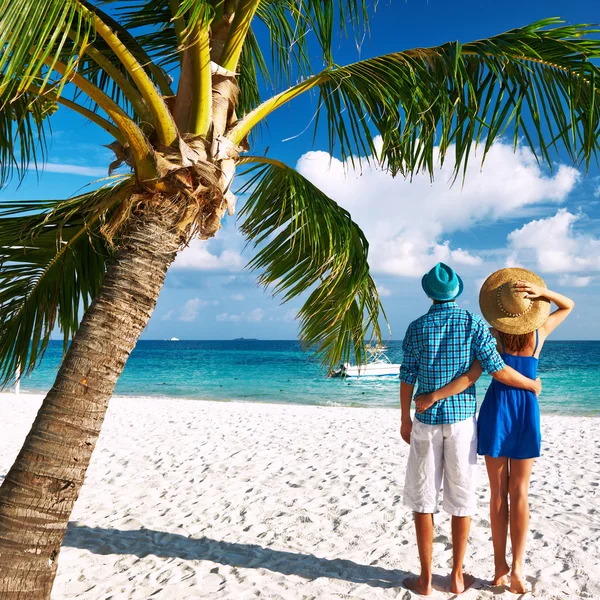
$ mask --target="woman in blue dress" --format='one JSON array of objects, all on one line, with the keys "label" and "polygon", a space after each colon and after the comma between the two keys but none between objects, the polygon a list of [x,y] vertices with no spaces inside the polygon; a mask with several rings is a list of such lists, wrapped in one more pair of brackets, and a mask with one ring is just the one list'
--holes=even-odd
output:
[{"label": "woman in blue dress", "polygon": [[[539,405],[534,393],[505,385],[493,379],[480,409],[478,420],[478,454],[484,455],[490,483],[490,513],[495,565],[494,585],[508,584],[507,576],[510,572],[510,591],[514,593],[526,593],[523,567],[529,520],[528,490],[530,477],[535,458],[540,456],[541,439]],[[491,327],[490,331],[497,341],[497,347],[505,363],[529,378],[536,379],[539,355],[548,336],[572,311],[575,302],[561,294],[548,290],[540,277],[526,269],[508,268],[495,272],[484,282],[480,294],[480,309]],[[481,374],[481,366],[475,361],[466,373],[435,392],[416,398],[417,412],[425,410],[433,403],[458,393],[475,383]],[[512,568],[507,564],[506,553],[509,524],[512,550]],[[550,303],[555,302],[557,309],[550,314]]]}]

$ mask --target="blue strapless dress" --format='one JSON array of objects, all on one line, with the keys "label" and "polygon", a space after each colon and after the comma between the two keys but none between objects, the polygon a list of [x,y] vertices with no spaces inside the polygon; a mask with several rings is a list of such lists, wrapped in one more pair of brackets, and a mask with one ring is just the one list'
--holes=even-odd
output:
[{"label": "blue strapless dress", "polygon": [[[527,459],[539,457],[541,448],[540,412],[536,395],[532,392],[517,388],[492,380],[480,409],[477,425],[478,433],[478,454],[494,457],[506,457],[514,459]],[[506,364],[525,376],[534,380],[537,376],[538,359],[533,356],[517,356],[503,352],[501,355]],[[537,348],[537,331],[536,333],[536,350]]]}]

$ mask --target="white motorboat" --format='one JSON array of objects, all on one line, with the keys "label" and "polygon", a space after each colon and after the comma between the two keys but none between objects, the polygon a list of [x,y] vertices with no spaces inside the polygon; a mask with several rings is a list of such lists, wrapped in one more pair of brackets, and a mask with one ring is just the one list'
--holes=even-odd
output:
[{"label": "white motorboat", "polygon": [[340,375],[353,378],[360,377],[372,377],[393,376],[398,377],[399,375],[401,364],[394,363],[385,355],[386,346],[378,345],[373,347],[367,347],[367,363],[358,367],[345,362]]},{"label": "white motorboat", "polygon": [[179,338],[175,337],[173,337],[168,340],[170,341],[179,341]]}]

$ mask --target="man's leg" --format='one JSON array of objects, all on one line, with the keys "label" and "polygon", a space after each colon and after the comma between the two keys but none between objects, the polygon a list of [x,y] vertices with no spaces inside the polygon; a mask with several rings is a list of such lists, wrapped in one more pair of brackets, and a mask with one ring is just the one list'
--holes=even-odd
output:
[{"label": "man's leg", "polygon": [[421,572],[419,577],[406,578],[403,583],[405,587],[422,595],[429,595],[432,591],[432,572],[431,568],[432,558],[433,531],[434,525],[433,514],[427,513],[419,513],[415,512],[414,515],[415,528],[420,562]]},{"label": "man's leg", "polygon": [[469,575],[464,575],[463,570],[464,558],[466,551],[470,529],[471,520],[471,516],[452,516],[452,533],[453,555],[453,564],[451,576],[451,588],[453,593],[461,593],[473,583],[473,578]]},{"label": "man's leg", "polygon": [[508,495],[509,467],[508,458],[502,457],[494,458],[486,455],[485,459],[490,485],[490,519],[494,553],[495,572],[493,585],[505,585],[507,581],[507,575],[510,570],[506,560],[506,552],[509,514]]},{"label": "man's leg", "polygon": [[524,579],[523,566],[529,522],[529,504],[528,500],[529,482],[532,469],[535,459],[526,459],[522,460],[510,459],[510,471],[508,484],[510,500],[510,531],[513,559],[511,573],[510,592],[521,594],[527,591]]},{"label": "man's leg", "polygon": [[476,508],[476,472],[477,468],[476,437],[476,422],[474,417],[452,424],[443,426],[444,438],[443,464],[444,476],[444,510],[452,516],[453,566],[451,574],[451,591],[456,594],[461,593],[475,581],[472,576],[463,573],[463,566],[469,534],[471,517]]},{"label": "man's leg", "polygon": [[436,510],[442,475],[442,450],[443,442],[441,426],[423,424],[415,420],[413,426],[404,493],[404,503],[413,510],[421,571],[419,577],[411,577],[404,580],[403,585],[409,589],[423,595],[429,595],[432,590],[431,586],[432,572],[431,568],[433,535],[433,514]]}]

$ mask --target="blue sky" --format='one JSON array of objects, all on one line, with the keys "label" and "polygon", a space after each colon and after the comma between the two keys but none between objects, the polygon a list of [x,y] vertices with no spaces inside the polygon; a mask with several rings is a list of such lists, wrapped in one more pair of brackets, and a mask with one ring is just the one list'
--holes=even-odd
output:
[{"label": "blue sky", "polygon": [[[600,328],[595,312],[600,284],[600,178],[596,166],[587,174],[572,168],[563,157],[556,157],[552,171],[535,163],[528,151],[497,143],[483,169],[473,160],[464,187],[448,185],[449,171],[441,171],[433,184],[418,176],[411,184],[376,170],[348,171],[325,153],[326,141],[321,133],[314,141],[311,124],[316,102],[308,98],[284,107],[269,120],[269,127],[252,151],[257,153],[269,145],[269,154],[293,165],[349,210],[370,239],[372,269],[382,294],[394,338],[401,339],[408,323],[428,308],[428,301],[420,289],[420,276],[439,259],[449,263],[464,277],[466,289],[460,304],[477,311],[477,292],[485,276],[499,267],[518,264],[539,272],[549,285],[576,299],[576,312],[557,334],[562,339],[600,339]],[[227,339],[240,336],[267,339],[291,339],[298,329],[294,319],[300,300],[283,306],[255,284],[255,277],[243,268],[250,256],[232,218],[227,218],[217,238],[207,243],[195,242],[179,256],[168,277],[153,317],[142,337],[149,339]],[[371,34],[359,46],[352,40],[340,40],[336,60],[339,64],[411,47],[433,45],[457,39],[463,42],[492,35],[549,16],[560,16],[571,23],[597,20],[596,2],[583,1],[476,2],[472,0],[381,2],[371,21]],[[111,140],[93,125],[61,108],[54,117],[50,163],[39,177],[32,171],[18,189],[14,184],[0,192],[0,198],[65,198],[104,174],[112,153],[102,146]]]}]

